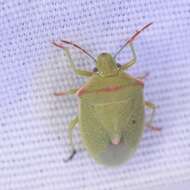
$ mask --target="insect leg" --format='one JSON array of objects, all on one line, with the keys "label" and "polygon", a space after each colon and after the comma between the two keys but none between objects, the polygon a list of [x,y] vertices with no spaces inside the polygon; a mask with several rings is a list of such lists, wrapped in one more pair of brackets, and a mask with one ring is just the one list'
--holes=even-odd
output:
[{"label": "insect leg", "polygon": [[68,136],[71,148],[72,148],[72,151],[70,155],[67,159],[64,160],[64,162],[67,162],[73,159],[73,158],[76,153],[76,152],[73,142],[72,137],[72,133],[75,126],[76,128],[76,124],[77,124],[79,120],[77,115],[74,119],[72,119],[69,125],[68,130]]},{"label": "insect leg", "polygon": [[140,76],[134,77],[134,78],[140,85],[144,86],[144,81],[149,75],[149,74],[147,71],[146,73]]},{"label": "insect leg", "polygon": [[54,95],[57,96],[71,95],[76,93],[78,90],[76,87],[75,89],[71,89],[67,91],[63,92],[55,92]]},{"label": "insect leg", "polygon": [[70,65],[74,71],[77,75],[89,77],[92,76],[93,72],[88,71],[79,69],[76,68],[72,59],[69,51],[68,48],[64,48],[65,53],[69,60],[70,64]]},{"label": "insect leg", "polygon": [[132,52],[133,58],[127,63],[122,65],[121,68],[122,70],[126,70],[127,69],[136,63],[136,54],[132,43],[129,43],[130,48]]},{"label": "insect leg", "polygon": [[143,81],[148,77],[150,73],[148,72],[145,73],[139,76],[135,77],[136,79],[143,80]]},{"label": "insect leg", "polygon": [[146,125],[147,128],[149,128],[154,131],[160,131],[161,129],[162,128],[157,128],[153,126],[152,125],[153,120],[155,115],[156,109],[156,105],[151,102],[147,101],[145,101],[145,107],[147,107],[147,108],[152,110],[150,119]]}]

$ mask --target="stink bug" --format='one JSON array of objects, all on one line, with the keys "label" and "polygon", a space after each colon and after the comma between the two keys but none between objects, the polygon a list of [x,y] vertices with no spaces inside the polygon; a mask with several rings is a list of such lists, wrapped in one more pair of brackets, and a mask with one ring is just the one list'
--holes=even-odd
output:
[{"label": "stink bug", "polygon": [[[157,128],[152,127],[151,123],[155,112],[156,106],[152,103],[144,100],[143,92],[145,75],[144,76],[134,77],[124,72],[126,70],[136,63],[136,54],[132,43],[137,36],[145,29],[153,23],[149,23],[140,30],[135,33],[119,50],[114,56],[108,53],[101,53],[96,59],[88,52],[79,46],[69,41],[61,40],[61,44],[59,43],[53,42],[54,45],[64,50],[69,60],[71,66],[76,74],[82,76],[89,77],[89,80],[84,85],[77,89],[71,89],[65,92],[54,93],[56,96],[60,96],[74,94],[79,97],[79,115],[74,118],[70,123],[68,130],[69,141],[72,148],[72,153],[66,161],[68,161],[72,159],[76,152],[72,139],[72,132],[78,122],[80,125],[80,133],[82,137],[82,140],[89,154],[99,163],[109,166],[116,166],[121,164],[128,160],[135,152],[138,146],[144,130],[144,126],[150,127],[153,130],[160,130]],[[84,70],[77,69],[73,62],[70,54],[68,48],[63,45],[63,43],[77,48],[95,61],[96,67],[92,72]],[[128,44],[134,58],[124,64],[120,65],[116,61],[117,56]],[[150,120],[146,125],[144,121],[144,111],[145,107],[151,110],[151,115]]]}]

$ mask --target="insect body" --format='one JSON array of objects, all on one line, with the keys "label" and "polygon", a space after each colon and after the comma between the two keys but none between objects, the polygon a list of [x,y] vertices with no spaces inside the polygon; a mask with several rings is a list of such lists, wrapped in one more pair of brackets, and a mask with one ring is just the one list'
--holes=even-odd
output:
[{"label": "insect body", "polygon": [[[60,96],[68,94],[76,94],[79,98],[79,104],[80,106],[79,115],[74,118],[71,122],[68,131],[71,146],[73,150],[71,156],[66,161],[71,160],[76,152],[74,146],[72,139],[72,131],[78,122],[79,123],[81,136],[85,146],[90,155],[99,163],[110,166],[114,166],[119,165],[128,160],[133,155],[137,148],[143,133],[144,127],[144,107],[146,106],[152,110],[152,116],[147,126],[148,126],[154,129],[151,125],[152,120],[155,110],[155,106],[153,103],[144,101],[143,91],[144,85],[143,80],[145,76],[135,78],[125,72],[123,72],[136,63],[136,54],[132,42],[140,32],[152,24],[150,23],[137,32],[127,42],[116,54],[114,57],[108,53],[101,53],[96,59],[90,54],[79,46],[70,42],[61,40],[62,42],[76,47],[92,58],[96,63],[96,67],[93,72],[76,69],[69,52],[67,48],[54,42],[56,46],[64,49],[76,74],[83,76],[89,77],[89,79],[83,86],[78,89],[72,89],[66,92],[55,93],[55,95]],[[130,47],[133,57],[128,63],[121,65],[116,63],[116,57],[127,44]]]}]

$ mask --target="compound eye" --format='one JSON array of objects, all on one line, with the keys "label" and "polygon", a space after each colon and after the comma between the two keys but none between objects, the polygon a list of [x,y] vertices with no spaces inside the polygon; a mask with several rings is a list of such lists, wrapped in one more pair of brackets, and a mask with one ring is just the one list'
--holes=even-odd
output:
[{"label": "compound eye", "polygon": [[99,70],[96,68],[97,67],[93,68],[93,72],[97,72]]},{"label": "compound eye", "polygon": [[121,68],[121,64],[118,63],[116,64],[118,68]]}]

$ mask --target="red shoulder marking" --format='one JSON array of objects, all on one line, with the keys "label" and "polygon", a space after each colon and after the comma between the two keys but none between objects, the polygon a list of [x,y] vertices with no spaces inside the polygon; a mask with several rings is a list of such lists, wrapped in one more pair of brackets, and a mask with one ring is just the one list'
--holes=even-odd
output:
[{"label": "red shoulder marking", "polygon": [[96,90],[96,92],[112,92],[117,91],[123,87],[119,85],[113,85],[111,86],[110,86]]},{"label": "red shoulder marking", "polygon": [[117,85],[110,85],[112,86],[105,87],[103,88],[90,91],[89,92],[86,88],[86,86],[83,86],[80,88],[79,89],[76,93],[76,95],[80,97],[81,96],[87,93],[91,93],[96,92],[94,93],[108,92],[108,93],[120,90],[122,87],[123,89],[123,86]]},{"label": "red shoulder marking", "polygon": [[144,86],[144,80],[136,79],[135,79],[138,84],[142,86]]},{"label": "red shoulder marking", "polygon": [[81,96],[87,92],[86,87],[87,86],[82,86],[77,90],[76,95],[80,97]]}]

